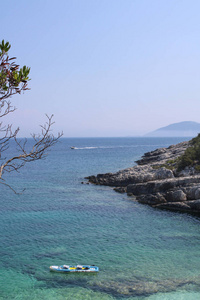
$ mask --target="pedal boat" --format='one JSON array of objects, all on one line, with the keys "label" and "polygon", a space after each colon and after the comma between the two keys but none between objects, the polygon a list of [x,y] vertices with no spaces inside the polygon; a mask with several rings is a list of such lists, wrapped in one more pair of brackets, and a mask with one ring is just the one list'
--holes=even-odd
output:
[{"label": "pedal boat", "polygon": [[98,272],[99,270],[100,269],[96,266],[92,265],[78,265],[74,266],[68,265],[63,265],[59,266],[50,266],[50,271],[61,272],[65,273],[66,271],[66,273],[71,272]]}]

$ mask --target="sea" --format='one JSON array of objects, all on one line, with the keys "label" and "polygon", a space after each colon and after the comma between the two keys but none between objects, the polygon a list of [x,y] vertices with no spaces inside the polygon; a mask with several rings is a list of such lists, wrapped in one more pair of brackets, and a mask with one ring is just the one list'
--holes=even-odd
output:
[{"label": "sea", "polygon": [[[160,300],[195,300],[200,299],[200,217],[192,215],[156,209],[146,205],[142,205],[126,195],[117,193],[110,187],[87,184],[86,176],[116,171],[133,166],[138,159],[146,152],[150,151],[186,140],[186,138],[141,138],[128,137],[124,138],[62,138],[51,150],[45,159],[28,164],[17,173],[13,172],[5,174],[5,181],[18,193],[16,194],[5,185],[1,185],[0,194],[0,300],[40,300],[93,299],[112,300],[117,299]],[[63,264],[93,264],[98,266],[100,271],[96,274],[62,274],[49,271],[49,266]],[[8,150],[8,156],[16,153],[12,145]]]}]

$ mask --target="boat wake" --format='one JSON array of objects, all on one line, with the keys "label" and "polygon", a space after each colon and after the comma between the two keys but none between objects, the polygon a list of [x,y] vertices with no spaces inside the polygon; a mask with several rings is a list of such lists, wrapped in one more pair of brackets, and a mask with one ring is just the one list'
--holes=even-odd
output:
[{"label": "boat wake", "polygon": [[90,146],[82,147],[71,147],[71,149],[78,150],[86,150],[101,149],[107,149],[122,148],[137,148],[142,146],[143,147],[148,147],[151,145],[126,145],[120,146],[122,145],[117,146],[113,146],[112,145],[108,146],[92,146],[88,147]]},{"label": "boat wake", "polygon": [[79,147],[81,148],[75,147],[76,150],[80,150],[89,149],[96,149],[101,147]]}]

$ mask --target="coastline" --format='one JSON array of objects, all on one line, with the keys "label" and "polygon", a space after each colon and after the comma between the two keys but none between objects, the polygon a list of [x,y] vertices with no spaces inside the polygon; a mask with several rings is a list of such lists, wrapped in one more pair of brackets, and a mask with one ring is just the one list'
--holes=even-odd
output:
[{"label": "coastline", "polygon": [[193,213],[200,213],[200,172],[193,167],[187,167],[180,171],[177,171],[177,168],[172,168],[172,162],[175,161],[182,156],[186,149],[191,146],[191,141],[186,141],[164,148],[159,148],[153,151],[145,153],[140,160],[136,161],[137,165],[126,169],[121,170],[115,173],[111,173],[99,174],[86,177],[89,183],[101,185],[111,186],[116,192],[125,193],[134,200],[157,208]]}]

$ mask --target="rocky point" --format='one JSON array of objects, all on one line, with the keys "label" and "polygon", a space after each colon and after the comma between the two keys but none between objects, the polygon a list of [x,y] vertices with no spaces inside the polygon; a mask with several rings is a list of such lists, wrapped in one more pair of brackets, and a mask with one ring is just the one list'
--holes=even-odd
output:
[{"label": "rocky point", "polygon": [[113,187],[116,192],[124,193],[141,203],[150,205],[154,207],[187,212],[196,213],[200,213],[200,172],[193,167],[187,167],[178,172],[176,167],[173,168],[173,162],[177,160],[185,151],[191,145],[191,141],[187,141],[165,148],[161,148],[144,154],[142,158],[136,162],[138,165],[113,173],[99,174],[96,176],[90,176],[85,178],[91,183],[101,185],[105,185]]}]

